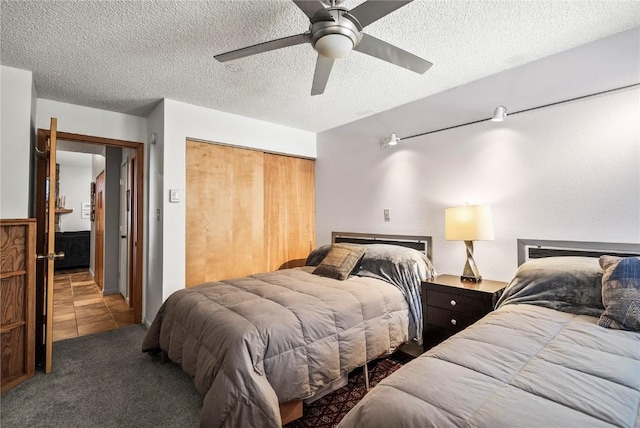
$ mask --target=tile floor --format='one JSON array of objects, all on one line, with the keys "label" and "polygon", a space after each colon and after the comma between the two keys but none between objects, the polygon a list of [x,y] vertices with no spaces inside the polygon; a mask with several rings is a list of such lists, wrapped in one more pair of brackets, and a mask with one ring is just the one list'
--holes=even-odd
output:
[{"label": "tile floor", "polygon": [[133,324],[133,311],[127,304],[121,294],[103,296],[88,269],[56,272],[54,278],[53,338],[54,341],[87,335],[118,328],[127,325]]}]

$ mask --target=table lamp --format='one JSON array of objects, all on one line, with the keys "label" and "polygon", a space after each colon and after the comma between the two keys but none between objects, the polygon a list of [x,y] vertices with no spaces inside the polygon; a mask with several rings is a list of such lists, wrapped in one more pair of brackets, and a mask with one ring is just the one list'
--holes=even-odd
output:
[{"label": "table lamp", "polygon": [[491,209],[489,205],[464,205],[466,206],[447,208],[445,214],[445,236],[446,240],[461,240],[465,242],[467,258],[461,280],[475,282],[480,282],[482,279],[476,264],[473,258],[473,240],[494,240],[494,233],[491,213]]}]

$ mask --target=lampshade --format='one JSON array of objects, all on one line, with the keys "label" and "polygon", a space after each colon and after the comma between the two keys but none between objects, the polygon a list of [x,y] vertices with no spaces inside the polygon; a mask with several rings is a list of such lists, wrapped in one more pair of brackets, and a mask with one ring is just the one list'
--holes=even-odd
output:
[{"label": "lampshade", "polygon": [[388,143],[388,145],[397,145],[399,140],[400,140],[396,135],[395,133],[392,133]]},{"label": "lampshade", "polygon": [[490,205],[466,205],[466,206],[447,208],[445,212],[445,236],[446,240],[460,240],[464,241],[485,240],[494,240],[494,234],[491,210]]},{"label": "lampshade", "polygon": [[506,107],[502,106],[498,106],[494,111],[491,121],[502,122],[507,115],[507,111]]},{"label": "lampshade", "polygon": [[345,56],[353,49],[354,45],[353,41],[345,35],[333,33],[334,34],[327,34],[316,41],[314,47],[321,56],[332,59],[337,59]]}]

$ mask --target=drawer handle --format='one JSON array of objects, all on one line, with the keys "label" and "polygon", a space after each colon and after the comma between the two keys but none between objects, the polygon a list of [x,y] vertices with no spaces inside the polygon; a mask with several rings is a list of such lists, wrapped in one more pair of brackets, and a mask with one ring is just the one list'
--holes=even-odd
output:
[{"label": "drawer handle", "polygon": [[451,300],[450,303],[451,306],[456,306],[457,302],[455,300]]},{"label": "drawer handle", "polygon": [[451,324],[455,326],[457,323],[458,322],[454,319],[451,319]]}]

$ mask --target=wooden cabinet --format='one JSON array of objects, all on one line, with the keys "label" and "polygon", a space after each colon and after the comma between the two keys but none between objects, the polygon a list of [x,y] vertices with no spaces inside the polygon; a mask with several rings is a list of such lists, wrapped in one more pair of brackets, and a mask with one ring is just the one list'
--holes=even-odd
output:
[{"label": "wooden cabinet", "polygon": [[70,232],[56,232],[55,243],[55,254],[64,253],[64,257],[55,259],[54,265],[56,271],[60,270],[78,268],[89,268],[90,264],[90,254],[91,250],[90,237],[90,231],[72,231]]},{"label": "wooden cabinet", "polygon": [[1,391],[3,392],[17,385],[35,374],[35,243],[36,223],[35,219],[22,219],[20,220],[0,220],[0,275],[1,279],[0,292],[0,318],[1,370],[0,375]]},{"label": "wooden cabinet", "polygon": [[423,326],[423,346],[425,351],[438,344],[447,338],[469,326],[493,310],[494,306],[508,283],[488,280],[477,283],[461,281],[459,276],[449,275],[441,275],[422,284]]}]

